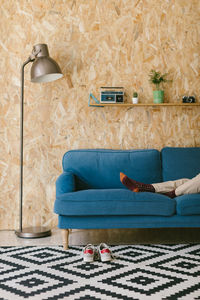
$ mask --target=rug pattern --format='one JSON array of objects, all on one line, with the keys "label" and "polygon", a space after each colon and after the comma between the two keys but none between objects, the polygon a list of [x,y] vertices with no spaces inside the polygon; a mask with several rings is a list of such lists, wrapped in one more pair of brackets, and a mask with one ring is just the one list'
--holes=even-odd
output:
[{"label": "rug pattern", "polygon": [[36,246],[24,247],[0,247],[0,300],[19,300],[23,299],[46,300],[66,299],[73,300],[111,300],[115,299],[128,300],[189,300],[195,300],[200,299],[200,245],[193,244],[191,245],[132,245],[112,246],[111,248],[115,257],[111,262],[103,263],[99,260],[92,263],[84,263],[81,257],[81,247],[70,247],[69,251],[64,251],[61,246],[41,247]]}]

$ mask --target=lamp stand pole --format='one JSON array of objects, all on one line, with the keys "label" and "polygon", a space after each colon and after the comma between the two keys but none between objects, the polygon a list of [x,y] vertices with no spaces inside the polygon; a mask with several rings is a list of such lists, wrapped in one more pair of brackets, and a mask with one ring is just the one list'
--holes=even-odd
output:
[{"label": "lamp stand pole", "polygon": [[23,63],[21,70],[21,105],[20,126],[20,189],[19,193],[20,201],[20,210],[19,219],[20,217],[19,229],[15,231],[15,233],[18,237],[25,238],[37,238],[49,236],[51,235],[51,230],[50,230],[45,227],[33,227],[23,228],[23,141],[24,133],[23,135],[24,128],[23,123],[24,125],[24,67],[29,63],[35,60],[30,57]]}]

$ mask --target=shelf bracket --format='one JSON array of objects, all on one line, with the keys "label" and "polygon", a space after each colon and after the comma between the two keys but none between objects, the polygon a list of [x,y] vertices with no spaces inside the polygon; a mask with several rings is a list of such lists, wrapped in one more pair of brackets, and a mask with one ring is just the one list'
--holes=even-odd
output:
[{"label": "shelf bracket", "polygon": [[[98,105],[101,103],[100,102],[91,92],[89,95],[89,97],[88,106],[97,107],[97,106],[100,107],[104,107],[102,104],[102,106]],[[99,104],[97,105],[92,105],[94,104],[90,105],[91,97],[95,102],[95,103]]]}]

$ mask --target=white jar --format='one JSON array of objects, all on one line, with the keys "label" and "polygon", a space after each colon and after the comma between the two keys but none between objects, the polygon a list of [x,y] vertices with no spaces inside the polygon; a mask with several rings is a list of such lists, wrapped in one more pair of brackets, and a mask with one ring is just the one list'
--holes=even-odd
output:
[{"label": "white jar", "polygon": [[138,102],[138,97],[133,97],[132,99],[132,103],[135,104],[139,103]]}]

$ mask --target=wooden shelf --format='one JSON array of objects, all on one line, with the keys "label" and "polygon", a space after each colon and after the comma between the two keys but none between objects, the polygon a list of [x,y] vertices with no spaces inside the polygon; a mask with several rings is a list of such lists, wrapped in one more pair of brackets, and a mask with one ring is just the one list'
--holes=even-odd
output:
[{"label": "wooden shelf", "polygon": [[145,107],[158,106],[156,107],[165,106],[196,106],[200,106],[200,103],[161,103],[157,104],[153,103],[140,103],[136,104],[128,103],[117,103],[119,104],[113,103],[109,103],[103,104],[105,103],[101,103],[91,104],[91,102],[89,106],[94,107],[103,107],[107,106],[124,107]]}]

